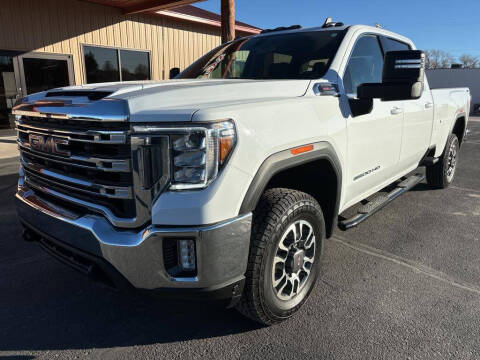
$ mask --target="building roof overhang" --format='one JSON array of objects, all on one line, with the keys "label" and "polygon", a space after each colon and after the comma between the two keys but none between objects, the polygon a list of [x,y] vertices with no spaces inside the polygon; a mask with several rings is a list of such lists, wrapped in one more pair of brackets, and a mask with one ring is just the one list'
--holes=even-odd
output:
[{"label": "building roof overhang", "polygon": [[194,3],[200,2],[206,0],[83,0],[90,2],[99,4],[107,6],[116,7],[122,10],[124,15],[139,13],[157,11],[165,10],[180,6],[187,5]]},{"label": "building roof overhang", "polygon": [[[156,14],[180,20],[195,22],[213,26],[221,28],[221,19],[220,15],[192,6],[181,6],[166,10],[155,11]],[[259,34],[261,31],[261,29],[245,23],[236,20],[235,30],[241,32],[249,34]]]},{"label": "building roof overhang", "polygon": [[[125,15],[140,13],[148,13],[153,15],[157,15],[173,18],[180,20],[194,22],[221,28],[221,15],[190,5],[204,0],[82,0],[89,2],[107,6],[119,8]],[[257,34],[261,32],[261,29],[236,20],[235,30],[245,34]]]}]

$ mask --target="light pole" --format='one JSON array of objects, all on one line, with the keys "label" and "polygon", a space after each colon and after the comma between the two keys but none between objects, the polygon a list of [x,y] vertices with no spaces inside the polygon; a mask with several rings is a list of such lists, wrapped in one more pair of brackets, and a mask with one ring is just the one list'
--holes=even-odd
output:
[{"label": "light pole", "polygon": [[221,0],[221,9],[222,43],[224,43],[233,40],[235,37],[235,0]]}]

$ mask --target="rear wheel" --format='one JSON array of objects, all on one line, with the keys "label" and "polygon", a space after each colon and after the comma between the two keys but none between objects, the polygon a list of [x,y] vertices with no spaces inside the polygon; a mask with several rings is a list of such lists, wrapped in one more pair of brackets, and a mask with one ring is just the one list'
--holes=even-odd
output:
[{"label": "rear wheel", "polygon": [[237,308],[241,313],[262,324],[269,325],[288,319],[305,303],[317,280],[325,235],[325,225],[322,211],[317,201],[308,194],[293,190],[280,188],[268,189],[262,197],[254,214],[251,244],[244,292]]},{"label": "rear wheel", "polygon": [[447,141],[444,152],[437,163],[433,166],[427,167],[426,172],[427,182],[430,186],[441,189],[446,188],[453,182],[456,170],[458,160],[459,144],[458,138],[455,134],[451,134]]}]

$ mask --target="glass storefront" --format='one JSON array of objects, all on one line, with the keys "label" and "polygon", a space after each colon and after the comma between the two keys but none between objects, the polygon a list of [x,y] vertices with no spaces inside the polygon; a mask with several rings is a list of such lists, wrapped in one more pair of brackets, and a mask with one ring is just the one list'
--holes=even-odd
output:
[{"label": "glass storefront", "polygon": [[10,128],[10,124],[9,117],[13,106],[17,98],[17,90],[14,66],[14,59],[15,53],[0,50],[0,129]]},{"label": "glass storefront", "polygon": [[38,58],[32,58],[26,57],[22,59],[23,70],[25,81],[26,93],[31,94],[47,90],[58,87],[68,86],[70,84],[70,80],[67,61],[60,59]]},{"label": "glass storefront", "polygon": [[86,79],[87,83],[113,82],[122,81],[148,80],[151,78],[150,73],[150,54],[146,51],[142,51],[84,45],[83,50],[84,56]]},{"label": "glass storefront", "polygon": [[23,53],[12,51],[0,50],[0,129],[5,129],[13,127],[13,122],[10,114],[13,106],[20,97],[57,87],[69,86],[73,84],[73,68],[71,55],[40,53],[33,52],[29,53]]},{"label": "glass storefront", "polygon": [[[11,118],[11,110],[18,98],[26,95],[58,87],[73,85],[73,63],[71,55],[34,52],[25,53],[14,51],[0,50],[0,129],[14,127]],[[98,47],[85,45],[83,49],[87,83],[92,83],[112,81],[122,81],[147,80],[151,78],[150,59],[150,52],[144,51]]]},{"label": "glass storefront", "polygon": [[[23,52],[4,50],[0,50],[0,129],[6,129],[14,127],[11,115],[11,111],[17,100],[24,96],[54,88],[73,85],[73,55],[36,52]],[[150,53],[146,51],[129,50],[125,49],[84,46],[83,48],[87,83],[93,83],[111,81],[123,81],[146,80],[151,79],[150,58]]]}]

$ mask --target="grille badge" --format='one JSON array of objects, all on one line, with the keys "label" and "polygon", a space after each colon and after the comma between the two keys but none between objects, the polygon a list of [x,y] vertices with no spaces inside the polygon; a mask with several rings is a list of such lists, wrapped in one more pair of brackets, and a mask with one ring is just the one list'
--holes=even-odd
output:
[{"label": "grille badge", "polygon": [[61,149],[60,145],[64,146],[69,145],[69,140],[65,138],[43,135],[29,134],[29,140],[30,148],[33,150],[56,155],[70,157],[70,152],[66,150]]}]

